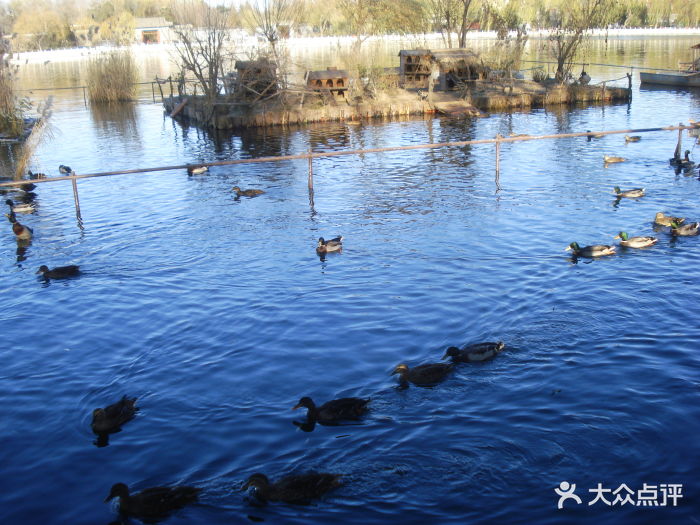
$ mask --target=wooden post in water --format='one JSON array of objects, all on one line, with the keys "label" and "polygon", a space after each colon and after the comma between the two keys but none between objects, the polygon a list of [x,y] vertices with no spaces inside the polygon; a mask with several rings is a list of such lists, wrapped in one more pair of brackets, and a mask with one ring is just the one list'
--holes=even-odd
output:
[{"label": "wooden post in water", "polygon": [[[75,178],[71,179],[73,190],[74,201],[76,212],[76,216],[79,222],[82,223],[82,219],[81,214],[78,194],[77,183]],[[75,174],[71,171],[71,175]]]},{"label": "wooden post in water", "polygon": [[169,76],[168,78],[170,86],[170,96],[172,100],[173,95],[173,91],[172,76]]},{"label": "wooden post in water", "polygon": [[85,87],[83,86],[82,88],[84,100],[84,104],[86,108],[87,107],[87,103],[86,96]]},{"label": "wooden post in water", "polygon": [[155,97],[154,84],[155,83],[151,82],[152,92],[152,96],[153,102],[155,105]]}]

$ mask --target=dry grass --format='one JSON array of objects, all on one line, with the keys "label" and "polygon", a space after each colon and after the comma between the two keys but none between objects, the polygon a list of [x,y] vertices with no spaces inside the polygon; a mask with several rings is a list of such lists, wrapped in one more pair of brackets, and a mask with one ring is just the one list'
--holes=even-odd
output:
[{"label": "dry grass", "polygon": [[17,66],[11,66],[9,62],[9,55],[0,50],[0,133],[15,138],[22,136],[25,130],[24,113],[30,105],[27,99],[19,99],[16,94],[15,89],[15,81],[17,70]]},{"label": "dry grass", "polygon": [[132,53],[120,51],[113,51],[88,62],[87,71],[87,85],[89,98],[92,103],[112,103],[132,100],[135,93],[135,86],[138,76],[138,71]]},{"label": "dry grass", "polygon": [[15,169],[15,174],[17,178],[21,178],[26,171],[35,152],[39,146],[47,140],[51,139],[53,135],[49,121],[51,114],[52,98],[50,97],[44,102],[39,104],[37,108],[38,116],[30,134],[22,144],[16,160]]}]

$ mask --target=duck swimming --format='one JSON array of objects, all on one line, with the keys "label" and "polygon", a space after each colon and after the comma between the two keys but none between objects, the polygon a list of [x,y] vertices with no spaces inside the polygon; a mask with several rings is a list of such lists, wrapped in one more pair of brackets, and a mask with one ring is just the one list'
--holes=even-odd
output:
[{"label": "duck swimming", "polygon": [[581,248],[577,242],[572,242],[564,251],[572,251],[575,256],[585,257],[589,257],[589,258],[602,256],[615,254],[615,247],[612,245],[592,245]]},{"label": "duck swimming", "polygon": [[633,142],[637,142],[641,141],[641,136],[631,136],[625,135],[624,138],[626,143]]},{"label": "duck swimming", "polygon": [[189,176],[202,174],[208,171],[208,167],[206,166],[196,166],[194,167],[189,167],[187,168],[187,172]]},{"label": "duck swimming", "polygon": [[16,236],[16,240],[23,240],[21,241],[31,240],[33,234],[33,230],[28,227],[23,225],[17,221],[14,212],[11,211],[9,214],[5,214],[8,219],[12,224],[12,228],[13,232]]},{"label": "duck swimming", "polygon": [[59,172],[63,174],[71,174],[73,170],[68,166],[66,165],[59,165]]},{"label": "duck swimming", "polygon": [[332,239],[326,240],[322,237],[320,237],[317,244],[316,251],[319,254],[323,254],[338,251],[342,251],[342,243],[343,237],[339,236]]},{"label": "duck swimming", "polygon": [[98,408],[93,411],[91,427],[94,433],[98,434],[113,433],[120,431],[123,424],[133,419],[138,409],[135,405],[137,398],[128,398],[125,394],[121,400],[104,408]]},{"label": "duck swimming", "polygon": [[675,222],[671,223],[671,234],[674,236],[694,236],[700,234],[700,222],[696,222],[687,224],[682,226]]},{"label": "duck swimming", "polygon": [[45,265],[41,265],[36,274],[42,274],[43,277],[47,279],[60,279],[72,277],[77,275],[80,273],[79,266],[75,265],[69,265],[50,269]]},{"label": "duck swimming", "polygon": [[307,408],[307,420],[310,422],[329,423],[333,423],[344,420],[357,420],[368,411],[367,406],[371,399],[355,398],[357,397],[343,398],[329,401],[317,407],[310,397],[302,397],[297,404],[292,408],[295,410],[302,407]]},{"label": "duck swimming", "polygon": [[671,226],[675,222],[679,224],[683,223],[686,219],[684,218],[670,216],[666,216],[663,212],[656,212],[654,223],[665,226]]},{"label": "duck swimming", "polygon": [[136,494],[130,494],[127,484],[118,483],[113,485],[108,496],[104,501],[107,502],[114,498],[119,498],[119,510],[121,514],[147,520],[162,519],[172,512],[196,501],[201,488],[187,486],[161,487],[148,488]]},{"label": "duck swimming", "polygon": [[679,154],[674,156],[673,158],[669,159],[669,163],[673,166],[679,170],[691,170],[695,166],[694,162],[690,160],[689,156],[690,154],[690,150],[685,150],[684,158],[680,158]]},{"label": "duck swimming", "polygon": [[35,211],[35,207],[33,203],[29,202],[30,203],[15,204],[11,199],[7,199],[5,202],[10,208],[11,211],[15,213],[31,213]]},{"label": "duck swimming", "polygon": [[251,189],[241,190],[238,186],[234,186],[232,189],[236,194],[237,197],[245,196],[246,197],[254,197],[266,193],[262,190],[258,189]]},{"label": "duck swimming", "polygon": [[625,197],[628,198],[639,198],[645,196],[645,188],[640,188],[623,191],[621,191],[619,187],[615,185],[614,189],[615,195],[619,198]]},{"label": "duck swimming", "polygon": [[615,163],[619,163],[627,161],[627,159],[622,157],[616,156],[614,156],[604,155],[604,163],[606,164]]},{"label": "duck swimming", "polygon": [[447,349],[443,358],[451,357],[453,362],[472,362],[488,360],[494,357],[505,349],[505,344],[501,341],[496,342],[486,342],[470,344],[465,346],[460,349],[456,347],[452,346]]},{"label": "duck swimming", "polygon": [[299,504],[308,504],[310,500],[318,498],[333,489],[342,485],[339,475],[327,473],[310,472],[303,474],[287,476],[272,484],[264,474],[258,473],[251,475],[241,490],[252,488],[255,496],[260,502],[277,501]]},{"label": "duck swimming", "polygon": [[402,386],[406,386],[409,382],[419,386],[428,386],[433,385],[445,379],[452,370],[454,365],[447,363],[431,363],[417,366],[411,369],[405,364],[400,364],[396,366],[391,375],[399,374],[399,381]]},{"label": "duck swimming", "polygon": [[651,246],[658,242],[658,238],[651,236],[641,236],[629,237],[627,233],[621,230],[618,235],[613,238],[620,239],[620,245],[622,246],[634,248],[643,248]]}]

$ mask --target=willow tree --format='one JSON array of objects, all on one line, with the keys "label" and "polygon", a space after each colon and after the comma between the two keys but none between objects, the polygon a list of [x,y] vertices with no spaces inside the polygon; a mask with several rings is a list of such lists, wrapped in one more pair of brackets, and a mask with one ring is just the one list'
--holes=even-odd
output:
[{"label": "willow tree", "polygon": [[603,27],[607,21],[608,14],[612,4],[612,0],[572,0],[569,4],[567,10],[562,10],[556,13],[557,16],[551,17],[554,26],[549,30],[548,41],[548,46],[551,56],[556,60],[557,66],[555,77],[558,81],[562,82],[568,78],[572,67],[572,63],[581,45],[593,28]]},{"label": "willow tree", "polygon": [[191,73],[196,79],[209,103],[213,103],[219,92],[219,82],[225,74],[227,68],[233,60],[234,56],[229,44],[231,39],[230,24],[230,14],[228,10],[210,6],[203,2],[188,2],[182,1],[173,5],[172,11],[177,25],[172,29],[180,43],[174,47],[176,55],[184,74]]}]

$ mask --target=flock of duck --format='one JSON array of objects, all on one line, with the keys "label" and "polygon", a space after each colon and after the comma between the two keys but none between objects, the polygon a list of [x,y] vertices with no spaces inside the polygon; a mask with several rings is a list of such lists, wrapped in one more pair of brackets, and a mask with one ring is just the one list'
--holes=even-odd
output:
[{"label": "flock of duck", "polygon": [[[653,221],[656,225],[670,227],[670,235],[675,236],[695,236],[700,234],[700,222],[695,222],[684,224],[686,218],[666,215],[662,212],[657,212]],[[591,258],[616,254],[616,249],[615,245],[600,244],[581,247],[577,242],[573,242],[565,249],[572,252],[575,257],[584,257]],[[629,248],[646,248],[654,245],[658,242],[658,238],[653,236],[636,236],[630,237],[627,232],[620,231],[613,239],[620,239],[620,245]],[[690,151],[686,150],[682,159],[678,147],[673,157],[669,159],[669,163],[677,173],[683,172],[691,174],[697,165],[689,158]],[[640,198],[645,196],[645,188],[636,188],[623,191],[616,185],[613,190],[617,200],[624,198]],[[604,165],[623,162],[628,160],[622,157],[604,155]],[[625,142],[639,142],[642,137],[625,135]]]},{"label": "flock of duck", "polygon": [[[240,490],[250,490],[257,504],[265,504],[270,501],[297,504],[306,504],[343,484],[340,474],[313,471],[285,476],[273,482],[264,473],[251,474]],[[202,488],[183,485],[168,487],[152,487],[132,494],[125,483],[115,483],[104,502],[119,499],[119,514],[125,517],[135,517],[147,522],[163,519],[174,511],[197,501]],[[411,368],[402,363],[394,368],[392,375],[398,374],[400,387],[405,388],[412,384],[423,387],[434,386],[444,380],[454,369],[456,364],[484,361],[495,357],[505,349],[503,341],[469,344],[460,348],[452,346],[446,350],[443,359],[450,358],[448,362],[427,363]],[[302,423],[294,421],[296,425],[307,431],[313,430],[315,424],[336,425],[343,422],[360,420],[368,411],[371,398],[348,397],[331,400],[317,406],[310,397],[304,396],[292,409],[306,408],[306,421]],[[97,446],[106,446],[109,434],[121,431],[122,426],[134,418],[139,409],[136,405],[137,399],[124,396],[117,402],[104,408],[98,408],[93,411],[91,426],[93,432],[98,436]]]},{"label": "flock of duck", "polygon": [[[202,489],[190,486],[166,486],[149,488],[133,494],[125,483],[115,483],[104,502],[117,498],[119,514],[123,517],[135,517],[147,522],[163,519],[172,512],[196,501]],[[308,472],[283,477],[274,482],[262,473],[251,474],[241,489],[249,490],[256,501],[262,504],[271,501],[299,504],[305,504],[342,484],[341,475],[322,472]],[[402,362],[393,369],[392,375],[398,375],[398,383],[403,389],[411,384],[419,386],[433,386],[444,380],[454,369],[457,364],[489,360],[504,350],[505,344],[500,341],[469,344],[461,348],[450,346],[442,357],[448,361],[422,364],[411,368]],[[292,409],[307,409],[305,422],[293,422],[303,430],[311,431],[316,424],[333,425],[343,422],[360,420],[368,411],[371,398],[349,397],[331,400],[319,405],[306,395]],[[109,435],[120,431],[123,425],[134,419],[139,409],[136,405],[137,398],[125,396],[118,401],[104,408],[96,408],[92,414],[91,429],[97,437],[95,444],[99,447],[107,446]],[[31,241],[33,230],[17,221],[16,213],[30,213],[34,211],[35,185],[27,182],[16,194],[17,203],[9,198],[5,201],[9,208],[7,216],[18,242]],[[670,227],[672,236],[699,235],[700,222],[682,225],[686,218],[668,216],[659,211],[653,220],[656,224]],[[566,249],[573,251],[574,256],[597,257],[615,253],[615,245],[594,245],[582,247],[573,241]],[[79,274],[79,267],[75,265],[52,268],[42,265],[37,272],[47,279],[69,278]],[[615,238],[620,240],[620,245],[633,248],[643,248],[656,244],[658,239],[651,236],[630,237],[622,230]],[[319,238],[316,249],[318,255],[342,251],[342,235],[331,239]],[[669,162],[677,169],[692,170],[694,166],[687,151],[684,159],[676,155]],[[639,198],[645,195],[644,188],[622,191],[616,186],[613,191],[618,198]],[[265,192],[258,189],[241,190],[237,185],[233,190],[237,197],[255,197]],[[207,167],[188,167],[188,175],[203,174]],[[624,158],[604,156],[605,163],[624,162]],[[61,165],[58,170],[62,173],[73,173],[69,167]],[[625,137],[626,142],[636,142],[640,137]]]}]

